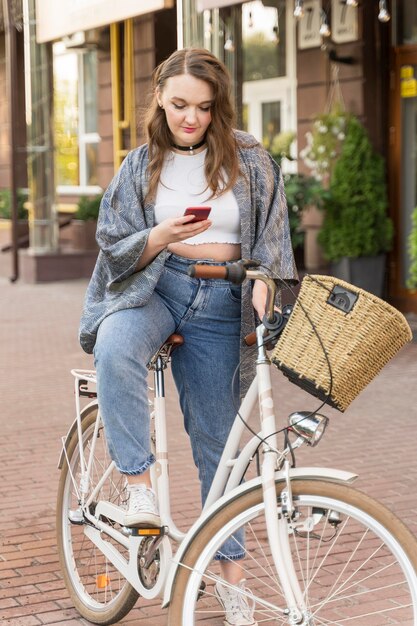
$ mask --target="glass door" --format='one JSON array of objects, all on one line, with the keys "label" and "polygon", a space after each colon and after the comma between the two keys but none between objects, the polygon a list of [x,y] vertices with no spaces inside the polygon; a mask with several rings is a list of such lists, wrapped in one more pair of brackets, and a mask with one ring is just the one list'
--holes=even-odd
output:
[{"label": "glass door", "polygon": [[243,126],[270,150],[275,137],[282,131],[296,131],[297,126],[296,111],[296,81],[294,20],[290,8],[284,0],[253,0],[242,5],[242,49],[243,55],[242,80]]},{"label": "glass door", "polygon": [[[225,62],[232,75],[239,127],[251,133],[269,149],[275,137],[282,131],[297,131],[296,95],[296,67],[295,24],[293,16],[293,6],[291,0],[257,0],[224,6],[224,0],[218,0],[219,8],[202,12],[204,45]],[[297,165],[285,162],[288,171]],[[191,43],[185,38],[186,46]]]}]

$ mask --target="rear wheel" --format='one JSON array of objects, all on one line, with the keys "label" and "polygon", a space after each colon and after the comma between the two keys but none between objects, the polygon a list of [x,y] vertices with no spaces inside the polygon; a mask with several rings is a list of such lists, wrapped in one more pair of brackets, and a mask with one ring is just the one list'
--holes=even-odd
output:
[{"label": "rear wheel", "polygon": [[[57,502],[57,540],[60,563],[66,585],[76,608],[83,617],[97,624],[111,624],[123,618],[133,607],[138,597],[138,593],[85,534],[86,522],[81,519],[79,524],[74,523],[75,513],[79,508],[78,498],[73,486],[71,475],[78,479],[80,475],[80,458],[77,432],[75,432],[67,448],[68,463],[64,460],[59,483]],[[94,444],[94,451],[89,488],[90,494],[111,463],[107,448],[103,427],[101,423]],[[104,500],[122,506],[127,502],[126,482],[117,470],[112,470],[95,497],[95,501]],[[97,407],[89,407],[82,417],[83,445],[88,460],[93,443],[95,426],[97,417]],[[120,543],[116,546],[120,553]]]},{"label": "rear wheel", "polygon": [[[417,625],[417,543],[415,538],[398,518],[376,501],[348,486],[328,482],[293,480],[292,485],[296,514],[287,524],[293,562],[305,605],[301,624],[305,626],[319,626],[331,624],[355,626],[382,626],[388,624]],[[245,527],[245,559],[239,562],[248,592],[247,601],[254,604],[254,618],[259,625],[266,626],[295,623],[288,614],[288,608],[273,564],[266,528],[262,488],[258,486],[232,501],[208,521],[195,538],[186,552],[177,573],[172,593],[169,615],[169,626],[192,626],[196,624],[222,624],[222,614],[214,593],[214,584],[221,579],[218,562],[212,560],[226,539],[232,537],[238,528]],[[276,482],[276,489],[279,515],[284,482]]]}]

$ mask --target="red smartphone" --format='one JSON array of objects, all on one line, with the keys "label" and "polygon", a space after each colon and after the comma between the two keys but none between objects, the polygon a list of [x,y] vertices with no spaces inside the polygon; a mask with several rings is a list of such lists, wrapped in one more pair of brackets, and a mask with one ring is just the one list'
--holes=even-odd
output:
[{"label": "red smartphone", "polygon": [[194,219],[186,223],[193,223],[205,220],[207,219],[210,213],[211,209],[211,207],[203,207],[199,206],[201,207],[189,207],[185,209],[184,215],[194,215]]}]

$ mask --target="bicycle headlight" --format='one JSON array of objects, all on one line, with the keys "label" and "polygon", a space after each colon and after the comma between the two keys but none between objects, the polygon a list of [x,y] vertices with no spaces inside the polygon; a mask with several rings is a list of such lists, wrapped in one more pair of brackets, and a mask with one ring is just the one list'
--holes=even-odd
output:
[{"label": "bicycle headlight", "polygon": [[301,437],[311,446],[317,445],[323,435],[329,420],[328,418],[320,414],[307,411],[298,411],[289,415],[289,423],[291,428],[297,435]]}]

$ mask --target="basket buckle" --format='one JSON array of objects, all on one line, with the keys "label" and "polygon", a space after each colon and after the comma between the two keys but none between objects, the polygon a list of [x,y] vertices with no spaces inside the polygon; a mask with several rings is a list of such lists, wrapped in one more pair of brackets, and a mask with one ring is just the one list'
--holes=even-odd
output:
[{"label": "basket buckle", "polygon": [[358,294],[336,284],[333,288],[327,301],[327,303],[345,313],[349,313],[353,308],[358,298]]}]

